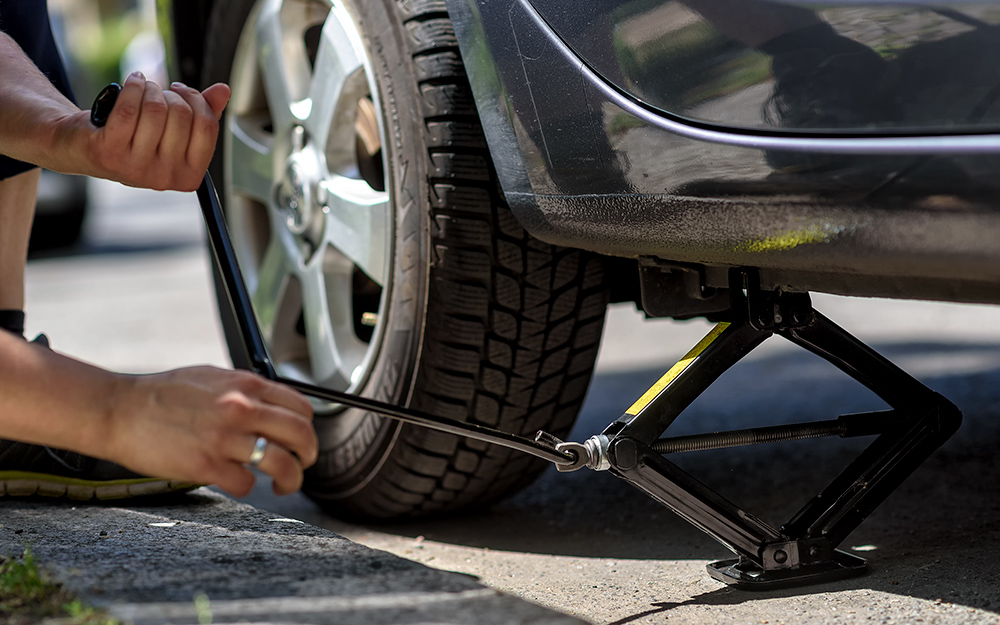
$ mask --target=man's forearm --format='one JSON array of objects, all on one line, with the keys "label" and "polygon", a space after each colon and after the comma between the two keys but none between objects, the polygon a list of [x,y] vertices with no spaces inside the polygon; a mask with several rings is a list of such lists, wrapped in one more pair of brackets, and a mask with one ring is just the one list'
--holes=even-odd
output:
[{"label": "man's forearm", "polygon": [[106,455],[106,444],[110,440],[109,416],[120,376],[60,355],[0,330],[0,430],[5,438],[68,449],[100,457]]},{"label": "man's forearm", "polygon": [[0,154],[48,168],[69,173],[84,173],[83,168],[72,167],[73,157],[56,153],[55,134],[60,121],[79,113],[80,109],[59,92],[24,53],[16,42],[6,34],[0,32]]}]

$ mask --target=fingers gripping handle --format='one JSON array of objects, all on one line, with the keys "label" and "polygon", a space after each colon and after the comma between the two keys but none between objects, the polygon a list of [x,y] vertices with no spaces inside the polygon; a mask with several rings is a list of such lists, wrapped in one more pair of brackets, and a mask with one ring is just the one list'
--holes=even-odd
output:
[{"label": "fingers gripping handle", "polygon": [[[277,378],[266,352],[261,332],[257,325],[250,301],[225,224],[223,213],[210,175],[206,173],[197,193],[208,232],[210,244],[226,288],[239,329],[241,338],[247,348],[250,367],[255,372],[273,380]],[[122,88],[118,83],[111,83],[100,92],[91,107],[91,122],[98,128],[105,126],[114,108]]]}]

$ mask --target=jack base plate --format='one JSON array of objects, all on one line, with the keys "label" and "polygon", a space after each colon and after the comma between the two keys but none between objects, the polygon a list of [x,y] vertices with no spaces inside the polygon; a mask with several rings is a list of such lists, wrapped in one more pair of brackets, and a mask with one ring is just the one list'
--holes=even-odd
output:
[{"label": "jack base plate", "polygon": [[867,560],[835,549],[832,560],[816,564],[803,566],[793,569],[785,569],[765,571],[748,560],[732,559],[719,561],[707,565],[707,570],[710,576],[729,585],[746,590],[771,590],[832,581],[860,575],[867,571]]}]

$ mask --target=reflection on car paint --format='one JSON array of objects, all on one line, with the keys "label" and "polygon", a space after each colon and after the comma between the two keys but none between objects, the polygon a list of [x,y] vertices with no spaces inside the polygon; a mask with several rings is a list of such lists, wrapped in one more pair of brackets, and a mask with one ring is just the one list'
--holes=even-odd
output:
[{"label": "reflection on car paint", "polygon": [[533,4],[560,37],[595,71],[630,95],[658,109],[696,121],[734,127],[899,132],[933,129],[988,129],[1000,127],[1000,74],[994,61],[1000,52],[1000,7],[991,2],[959,2],[942,7],[919,3],[884,5],[866,2],[830,3],[814,10],[801,3],[754,0],[617,1],[581,4],[567,0],[533,0]]}]

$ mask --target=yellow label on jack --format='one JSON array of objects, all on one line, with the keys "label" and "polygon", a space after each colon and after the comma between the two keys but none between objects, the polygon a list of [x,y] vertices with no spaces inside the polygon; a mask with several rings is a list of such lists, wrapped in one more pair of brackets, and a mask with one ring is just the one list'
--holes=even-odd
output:
[{"label": "yellow label on jack", "polygon": [[727,322],[720,322],[692,349],[650,388],[625,412],[629,415],[636,416],[643,410],[678,376],[699,356],[731,325]]}]

